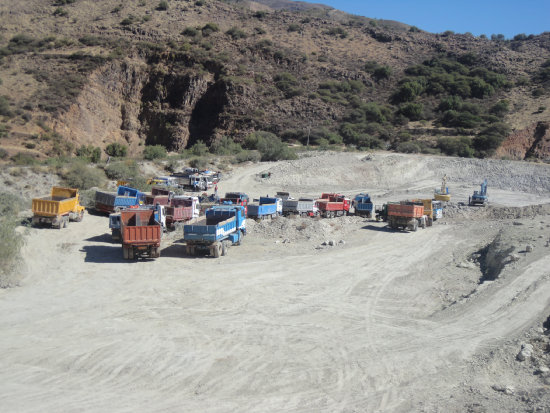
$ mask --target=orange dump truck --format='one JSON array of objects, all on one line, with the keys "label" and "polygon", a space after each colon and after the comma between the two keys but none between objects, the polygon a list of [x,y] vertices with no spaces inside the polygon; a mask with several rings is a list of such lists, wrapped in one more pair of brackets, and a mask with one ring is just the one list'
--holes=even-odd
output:
[{"label": "orange dump truck", "polygon": [[424,229],[426,226],[426,215],[424,215],[424,206],[408,201],[403,201],[396,203],[388,203],[387,207],[388,225],[393,229],[398,229],[400,226],[403,230],[408,229],[415,232],[420,224]]},{"label": "orange dump truck", "polygon": [[151,209],[127,209],[120,212],[123,256],[124,259],[134,259],[141,257],[158,258],[160,255],[160,246],[162,231],[162,227],[155,217],[155,211]]},{"label": "orange dump truck", "polygon": [[37,198],[32,199],[32,213],[33,211],[32,223],[34,226],[42,224],[46,224],[59,229],[68,225],[69,220],[80,222],[83,218],[85,208],[80,205],[79,198],[78,189],[72,188],[58,187],[54,186],[51,191],[51,195],[47,197]]}]

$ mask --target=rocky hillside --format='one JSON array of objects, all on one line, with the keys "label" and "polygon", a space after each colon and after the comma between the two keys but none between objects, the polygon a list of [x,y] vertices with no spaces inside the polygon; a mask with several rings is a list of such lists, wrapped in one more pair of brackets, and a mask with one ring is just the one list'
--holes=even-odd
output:
[{"label": "rocky hillside", "polygon": [[431,34],[399,23],[351,16],[328,7],[277,0],[245,1],[129,0],[121,3],[103,0],[26,0],[0,4],[0,156],[6,159],[22,151],[35,156],[55,156],[74,153],[81,145],[104,147],[114,141],[128,146],[131,153],[140,153],[144,145],[161,144],[172,150],[181,150],[202,141],[209,145],[226,135],[240,143],[253,131],[269,131],[289,142],[320,145],[345,144],[363,148],[390,148],[405,152],[445,153],[466,156],[548,159],[550,152],[547,133],[541,134],[541,124],[548,120],[550,101],[550,32],[537,36],[517,35],[515,40],[477,38],[467,34]]}]

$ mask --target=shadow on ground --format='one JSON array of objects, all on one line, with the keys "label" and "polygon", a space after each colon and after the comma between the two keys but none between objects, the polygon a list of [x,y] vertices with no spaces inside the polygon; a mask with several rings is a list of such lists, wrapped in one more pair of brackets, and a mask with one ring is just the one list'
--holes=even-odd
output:
[{"label": "shadow on ground", "polygon": [[123,259],[121,246],[88,245],[83,247],[81,251],[86,253],[85,262],[104,263],[115,263],[132,262]]},{"label": "shadow on ground", "polygon": [[116,244],[112,239],[112,235],[110,234],[105,233],[100,235],[99,235],[88,238],[86,241],[95,242],[102,242],[112,244]]}]

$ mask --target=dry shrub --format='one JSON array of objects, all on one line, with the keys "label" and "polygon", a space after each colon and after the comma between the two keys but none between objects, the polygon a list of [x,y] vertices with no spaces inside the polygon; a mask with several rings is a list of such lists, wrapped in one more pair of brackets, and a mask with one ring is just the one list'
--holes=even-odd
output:
[{"label": "dry shrub", "polygon": [[18,286],[20,278],[19,268],[21,260],[20,251],[24,243],[23,235],[16,230],[19,223],[17,217],[22,205],[22,200],[12,194],[2,193],[0,196],[0,244],[3,248],[0,248],[0,288],[6,288]]}]

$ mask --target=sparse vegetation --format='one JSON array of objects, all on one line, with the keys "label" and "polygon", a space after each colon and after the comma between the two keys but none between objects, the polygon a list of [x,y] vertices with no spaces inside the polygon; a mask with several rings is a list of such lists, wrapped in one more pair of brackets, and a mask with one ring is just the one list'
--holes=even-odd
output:
[{"label": "sparse vegetation", "polygon": [[261,156],[261,161],[271,161],[295,159],[297,158],[296,153],[284,143],[283,143],[279,137],[269,132],[260,131],[248,135],[245,140],[245,148],[252,150],[258,150]]},{"label": "sparse vegetation", "polygon": [[115,142],[113,143],[109,144],[105,149],[106,154],[113,157],[125,157],[127,154],[128,147],[125,145]]},{"label": "sparse vegetation", "polygon": [[219,30],[220,30],[218,25],[214,23],[206,23],[201,29],[202,34],[205,38],[206,37],[214,33],[219,32]]},{"label": "sparse vegetation", "polygon": [[0,288],[8,288],[17,286],[21,277],[18,272],[20,261],[20,250],[24,243],[23,235],[16,230],[19,223],[18,216],[23,204],[22,200],[16,196],[3,191],[0,195],[0,245],[3,245],[0,249]]},{"label": "sparse vegetation", "polygon": [[233,27],[226,31],[227,36],[228,35],[234,40],[242,39],[247,37],[246,33],[242,30],[236,27]]},{"label": "sparse vegetation", "polygon": [[169,6],[167,1],[165,0],[161,0],[158,4],[156,8],[156,10],[161,11],[167,11]]},{"label": "sparse vegetation", "polygon": [[67,170],[62,172],[61,176],[65,184],[70,187],[85,190],[94,187],[100,187],[105,180],[105,175],[102,170],[92,167],[87,166],[84,162],[73,162],[71,166]]},{"label": "sparse vegetation", "polygon": [[97,147],[95,147],[92,145],[82,145],[81,147],[77,149],[76,154],[79,157],[87,160],[93,163],[97,163],[100,161],[101,157],[101,148]]},{"label": "sparse vegetation", "polygon": [[161,145],[149,145],[151,146],[146,146],[143,151],[143,158],[148,160],[161,159],[165,158],[167,156],[167,152],[165,147]]}]

